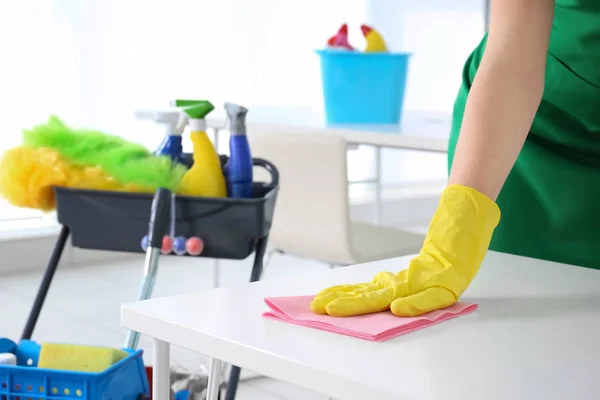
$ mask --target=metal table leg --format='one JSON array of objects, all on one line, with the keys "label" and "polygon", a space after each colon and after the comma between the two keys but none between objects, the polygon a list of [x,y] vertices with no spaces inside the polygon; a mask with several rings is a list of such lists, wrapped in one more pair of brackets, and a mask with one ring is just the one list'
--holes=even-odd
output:
[{"label": "metal table leg", "polygon": [[209,366],[208,383],[206,400],[217,400],[219,399],[221,380],[222,367],[223,365],[222,361],[211,357]]},{"label": "metal table leg", "polygon": [[[255,282],[261,279],[260,278],[263,270],[263,261],[265,254],[268,240],[268,236],[258,240],[257,243],[253,268],[251,273],[250,282]],[[237,389],[239,382],[241,370],[239,366],[232,366],[229,379],[227,386],[227,390],[225,400],[235,400]]]},{"label": "metal table leg", "polygon": [[213,288],[217,288],[220,287],[220,259],[214,259],[213,262]]},{"label": "metal table leg", "polygon": [[381,155],[382,151],[381,147],[375,145],[375,160],[376,168],[375,175],[375,214],[374,218],[376,224],[380,224],[382,220],[382,210],[383,206],[382,195],[382,159]]},{"label": "metal table leg", "polygon": [[171,387],[170,378],[170,344],[159,339],[153,338],[153,354],[152,399],[155,400],[170,400]]},{"label": "metal table leg", "polygon": [[70,232],[69,228],[63,225],[57,240],[44,274],[34,301],[34,303],[30,312],[24,329],[21,336],[21,340],[30,340],[36,325],[42,308],[55,273],[59,263]]}]

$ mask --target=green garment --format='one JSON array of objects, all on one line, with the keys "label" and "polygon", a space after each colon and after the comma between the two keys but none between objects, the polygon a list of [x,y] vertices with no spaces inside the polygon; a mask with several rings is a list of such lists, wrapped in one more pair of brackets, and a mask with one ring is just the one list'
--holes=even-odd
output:
[{"label": "green garment", "polygon": [[[491,250],[600,269],[600,0],[557,0],[547,60],[545,89],[542,101],[523,149],[497,200],[502,216],[491,243]],[[463,83],[456,101],[449,150],[449,169],[452,163],[468,92],[482,57],[487,37],[481,43],[468,59],[463,74]]]}]

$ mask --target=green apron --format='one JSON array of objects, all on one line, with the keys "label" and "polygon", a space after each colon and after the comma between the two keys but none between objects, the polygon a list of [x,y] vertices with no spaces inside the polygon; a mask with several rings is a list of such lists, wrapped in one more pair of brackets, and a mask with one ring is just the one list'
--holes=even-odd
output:
[{"label": "green apron", "polygon": [[[547,62],[545,90],[542,101],[523,149],[497,200],[503,215],[491,241],[490,250],[600,269],[600,0],[557,0]],[[467,61],[463,73],[463,83],[456,100],[449,149],[449,169],[451,166],[468,93],[485,48],[487,35]]]}]

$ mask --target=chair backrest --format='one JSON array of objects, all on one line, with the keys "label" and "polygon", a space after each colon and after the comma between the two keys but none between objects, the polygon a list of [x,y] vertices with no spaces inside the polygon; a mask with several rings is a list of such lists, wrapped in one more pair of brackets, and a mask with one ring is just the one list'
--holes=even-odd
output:
[{"label": "chair backrest", "polygon": [[280,172],[280,189],[275,209],[274,221],[269,241],[274,247],[288,253],[332,263],[352,259],[350,240],[350,223],[347,172],[347,145],[344,139],[340,136],[312,134],[308,128],[297,128],[270,126],[253,126],[249,136],[253,156],[263,158],[273,163]]}]

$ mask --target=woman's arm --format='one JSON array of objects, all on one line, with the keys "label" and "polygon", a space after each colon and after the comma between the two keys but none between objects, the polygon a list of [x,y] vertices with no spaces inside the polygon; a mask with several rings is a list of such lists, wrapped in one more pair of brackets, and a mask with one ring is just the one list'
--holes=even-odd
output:
[{"label": "woman's arm", "polygon": [[473,82],[467,102],[449,180],[449,184],[460,184],[473,188],[495,200],[499,193],[522,148],[543,95],[546,58],[554,11],[554,0],[494,0],[492,4],[490,28],[486,48],[480,65]]},{"label": "woman's arm", "polygon": [[477,274],[490,244],[493,233],[500,220],[500,211],[495,200],[524,143],[543,94],[545,65],[554,7],[554,0],[495,0],[492,5],[491,24],[486,50],[468,99],[449,184],[442,194],[420,253],[410,261],[408,268],[396,274],[384,271],[376,275],[370,283],[355,285],[340,285],[323,290],[313,300],[311,307],[315,313],[336,316],[358,315],[389,310],[397,316],[412,317],[454,305]]}]

